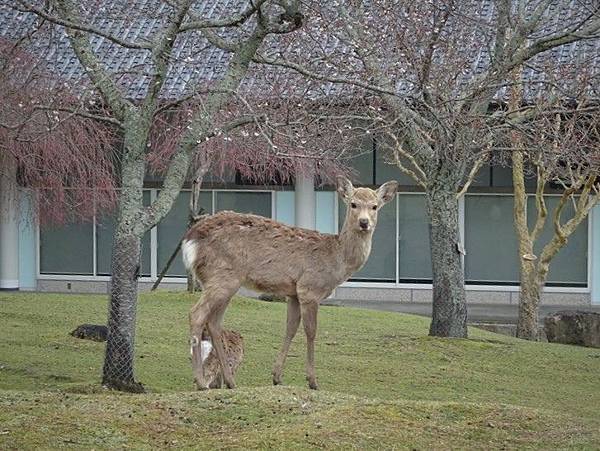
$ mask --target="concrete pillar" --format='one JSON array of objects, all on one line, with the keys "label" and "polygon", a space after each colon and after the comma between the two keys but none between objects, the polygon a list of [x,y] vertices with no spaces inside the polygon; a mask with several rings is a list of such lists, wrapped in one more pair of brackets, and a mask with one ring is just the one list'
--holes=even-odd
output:
[{"label": "concrete pillar", "polygon": [[37,245],[35,221],[33,212],[34,202],[32,192],[20,188],[19,219],[19,291],[27,290],[32,291],[36,289],[37,281],[37,270],[36,261],[37,251],[36,247]]},{"label": "concrete pillar", "polygon": [[18,189],[16,179],[16,163],[11,159],[5,158],[0,163],[0,289],[19,289],[19,240]]},{"label": "concrete pillar", "polygon": [[304,173],[296,175],[295,184],[295,220],[296,226],[308,229],[314,230],[316,226],[315,215],[315,207],[316,199],[314,187],[314,173]]}]

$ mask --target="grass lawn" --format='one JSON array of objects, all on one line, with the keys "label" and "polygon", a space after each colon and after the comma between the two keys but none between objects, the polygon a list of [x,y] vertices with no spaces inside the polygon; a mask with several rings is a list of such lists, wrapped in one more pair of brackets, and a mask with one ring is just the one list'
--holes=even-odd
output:
[{"label": "grass lawn", "polygon": [[304,378],[304,336],[300,330],[289,355],[282,387],[271,387],[270,369],[282,341],[285,322],[285,305],[238,298],[234,299],[226,317],[226,326],[241,332],[245,340],[245,358],[236,377],[238,389],[194,392],[189,357],[187,313],[196,298],[183,293],[161,292],[142,296],[139,302],[136,365],[137,376],[150,392],[140,396],[106,391],[99,386],[104,344],[76,339],[67,334],[81,323],[104,323],[106,316],[106,296],[0,293],[0,449],[65,448],[83,449],[175,447],[217,449],[263,449],[350,448],[447,449],[600,448],[600,350],[542,343],[531,343],[471,328],[470,339],[435,339],[427,336],[429,320],[415,316],[337,307],[320,308],[316,357],[320,391],[308,391]]}]

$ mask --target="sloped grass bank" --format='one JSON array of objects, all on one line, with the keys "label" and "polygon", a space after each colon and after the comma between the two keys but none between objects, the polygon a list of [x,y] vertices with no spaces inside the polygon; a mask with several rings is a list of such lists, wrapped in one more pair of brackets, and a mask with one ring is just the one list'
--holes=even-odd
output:
[{"label": "sloped grass bank", "polygon": [[287,449],[313,447],[342,448],[527,448],[596,448],[600,446],[598,408],[600,404],[600,350],[521,341],[471,328],[469,340],[435,339],[427,336],[428,320],[421,317],[328,306],[320,311],[317,347],[317,371],[321,390],[315,393],[304,388],[304,339],[301,330],[292,347],[284,376],[285,387],[270,387],[270,369],[282,340],[285,321],[285,305],[235,298],[226,318],[226,326],[240,331],[245,339],[245,359],[236,378],[239,388],[233,391],[193,392],[189,359],[187,313],[195,298],[186,294],[161,292],[142,296],[139,303],[136,373],[151,393],[133,396],[107,392],[98,387],[104,344],[73,339],[67,333],[83,322],[104,323],[106,316],[105,296],[0,293],[0,448],[116,448],[129,447],[274,448]]},{"label": "sloped grass bank", "polygon": [[593,432],[564,415],[533,409],[489,403],[484,404],[420,401],[382,401],[288,387],[256,387],[229,391],[214,391],[208,394],[192,393],[116,396],[108,394],[88,395],[61,393],[4,392],[0,394],[0,419],[3,431],[0,440],[3,448],[128,448],[143,449],[176,447],[211,449],[309,449],[313,448],[340,449],[399,448],[405,449],[532,448],[560,448],[584,446],[595,439]]}]

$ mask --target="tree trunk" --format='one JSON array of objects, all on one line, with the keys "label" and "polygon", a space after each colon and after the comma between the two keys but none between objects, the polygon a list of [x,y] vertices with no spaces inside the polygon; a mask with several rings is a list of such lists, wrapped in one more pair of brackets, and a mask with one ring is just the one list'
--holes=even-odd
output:
[{"label": "tree trunk", "polygon": [[464,273],[461,258],[461,248],[458,221],[458,203],[455,191],[430,191],[427,197],[430,222],[430,240],[433,278],[433,305],[432,320],[429,334],[433,336],[446,337],[467,337],[467,314],[464,284]]},{"label": "tree trunk", "polygon": [[141,237],[131,234],[122,234],[117,232],[115,236],[112,263],[112,271],[110,301],[108,320],[108,335],[102,382],[107,387],[125,391],[138,392],[144,392],[143,386],[135,381],[133,364],[138,282],[140,269],[141,243]]},{"label": "tree trunk", "polygon": [[545,281],[542,277],[536,264],[537,258],[534,254],[534,241],[538,236],[545,222],[547,213],[543,199],[543,193],[545,182],[542,174],[538,173],[536,196],[536,223],[531,233],[527,221],[527,196],[525,188],[524,163],[524,156],[521,150],[522,144],[519,135],[515,133],[511,137],[516,150],[512,154],[512,174],[514,195],[513,200],[514,204],[513,211],[515,231],[517,236],[520,267],[520,284],[519,307],[516,336],[523,339],[538,340],[538,313],[541,290]]},{"label": "tree trunk", "polygon": [[536,269],[535,263],[521,258],[521,265],[519,307],[518,319],[516,337],[529,340],[539,340],[538,329],[539,320],[538,316],[541,288],[544,284],[540,280],[540,275]]},{"label": "tree trunk", "polygon": [[[126,155],[123,159],[121,172],[122,188],[119,194],[119,214],[113,242],[111,269],[111,284],[108,317],[108,333],[102,383],[107,387],[130,392],[144,392],[143,386],[134,380],[134,346],[138,287],[141,259],[141,240],[145,231],[140,219],[143,206],[143,183],[145,168],[144,160]],[[126,136],[126,141],[145,144],[145,134]]]}]

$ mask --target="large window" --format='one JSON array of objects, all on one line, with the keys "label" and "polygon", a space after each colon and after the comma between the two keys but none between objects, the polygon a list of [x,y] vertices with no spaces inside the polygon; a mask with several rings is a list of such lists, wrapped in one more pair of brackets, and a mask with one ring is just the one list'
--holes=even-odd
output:
[{"label": "large window", "polygon": [[399,276],[400,282],[412,282],[427,283],[431,281],[432,275],[429,238],[429,221],[427,216],[425,195],[412,194],[398,195],[399,213],[399,234],[398,238],[399,258]]},{"label": "large window", "polygon": [[[51,275],[110,275],[110,271],[115,220],[114,215],[103,215],[95,218],[96,237],[94,237],[94,222],[80,223],[69,223],[59,226],[41,226],[40,231],[40,273]],[[142,253],[141,276],[150,276],[151,261],[150,248],[150,232],[147,232],[142,240]],[[150,191],[144,191],[143,196],[144,205],[150,205]],[[94,238],[96,242],[95,251],[96,268],[94,273]]]},{"label": "large window", "polygon": [[[352,276],[352,281],[361,282],[413,283],[430,283],[432,279],[428,220],[425,195],[418,193],[403,193],[379,211],[378,223],[373,239],[371,254],[364,267]],[[518,245],[513,223],[513,195],[487,194],[470,194],[464,197],[464,231],[466,255],[464,261],[466,283],[472,285],[519,285]],[[109,276],[115,220],[113,214],[95,217],[95,223],[71,223],[60,226],[44,226],[40,228],[39,257],[40,273],[46,275]],[[142,241],[141,275],[146,277],[160,273],[187,228],[190,192],[185,190],[177,198],[172,209],[155,230],[146,233]],[[547,285],[586,287],[588,274],[588,226],[585,220],[568,240],[568,244],[552,259]],[[200,204],[206,213],[227,210],[272,217],[272,193],[268,191],[249,191],[217,190],[201,192]],[[548,220],[533,252],[539,257],[543,247],[553,236],[552,213],[559,200],[558,196],[547,196]],[[166,276],[185,277],[185,271],[179,255],[171,266]],[[531,228],[535,219],[535,200],[531,195],[528,200],[528,221]],[[346,210],[343,202],[338,202],[339,230],[343,226]],[[573,215],[573,207],[569,203],[563,213],[563,223]],[[150,205],[150,190],[144,190],[144,205]],[[322,208],[331,209],[335,202],[326,202]],[[151,236],[155,238],[153,249],[151,242]]]},{"label": "large window", "polygon": [[70,223],[60,226],[45,226],[40,231],[40,272],[44,274],[92,275],[93,275],[93,223]]},{"label": "large window", "polygon": [[[363,267],[352,276],[352,280],[361,281],[376,281],[395,282],[396,274],[396,252],[394,244],[396,231],[396,202],[390,202],[381,209],[378,214],[378,222],[373,237],[371,252],[369,259]],[[346,206],[343,202],[339,202],[339,228],[342,229],[346,214]]]},{"label": "large window", "polygon": [[416,182],[410,177],[401,171],[393,161],[391,150],[377,141],[373,142],[372,138],[365,138],[359,145],[360,152],[347,162],[354,170],[354,175],[353,180],[362,185],[379,185],[391,180],[396,180],[402,185],[416,185]]},{"label": "large window", "polygon": [[[110,275],[110,271],[115,220],[113,216],[107,216],[97,217],[96,228],[96,257],[97,265],[95,274],[93,264],[94,255],[93,242],[93,223],[70,223],[60,226],[43,227],[40,231],[40,274],[89,275]],[[150,276],[150,233],[146,233],[142,240],[142,262],[141,275]]]},{"label": "large window", "polygon": [[[190,191],[185,191],[180,193],[168,215],[161,221],[157,228],[157,272],[160,273],[177,246],[187,228],[189,211]],[[185,277],[186,273],[180,254],[172,263],[166,274],[169,276],[176,276]],[[199,206],[203,209],[205,213],[212,213],[212,193],[203,191],[200,193]]]},{"label": "large window", "polygon": [[[513,197],[494,195],[467,195],[465,199],[465,241],[467,253],[465,259],[465,276],[467,283],[474,284],[499,285],[506,284],[517,285],[519,281],[519,269],[518,242],[513,223]],[[551,262],[547,282],[548,286],[587,286],[587,221],[584,221],[569,239],[568,243]],[[553,236],[552,213],[558,201],[557,196],[547,196],[546,201],[549,212],[545,227],[534,248],[534,253],[539,257],[544,246]],[[534,196],[529,196],[527,210],[529,228],[533,227],[536,214]],[[568,219],[574,213],[570,205],[564,209],[563,218]]]},{"label": "large window", "polygon": [[513,202],[512,196],[467,195],[465,199],[465,278],[467,283],[482,284],[511,284],[517,282],[519,278],[519,269],[517,255],[518,247],[512,220]]},{"label": "large window", "polygon": [[[47,227],[40,227],[40,273],[47,275],[109,276],[111,272],[111,262],[113,238],[115,227],[115,214],[106,214],[95,217],[95,238],[93,221],[86,223],[69,223],[61,226]],[[176,200],[172,209],[156,228],[156,266],[155,270],[157,274],[162,270],[185,232],[188,222],[189,203],[190,191],[183,191]],[[207,214],[219,210],[231,210],[262,215],[271,218],[271,193],[258,191],[214,191],[217,206],[213,206],[213,191],[202,191],[200,195],[200,205]],[[152,253],[151,234],[150,230],[142,238],[141,276],[148,277],[152,276]],[[174,259],[166,276],[185,277],[185,270],[180,257]],[[143,205],[148,206],[151,201],[150,189],[143,192]],[[94,257],[97,263],[94,269]]]},{"label": "large window", "polygon": [[250,213],[271,218],[272,209],[271,196],[271,192],[247,191],[243,192],[235,191],[216,191],[216,200],[215,211],[230,210],[242,213]]},{"label": "large window", "polygon": [[[408,283],[428,283],[431,279],[431,266],[428,230],[428,221],[426,213],[424,196],[417,194],[399,194],[395,200],[387,204],[379,211],[378,222],[373,238],[371,254],[367,262],[363,268],[352,276],[352,281],[365,281],[396,282],[397,272],[399,282]],[[339,206],[339,228],[342,229],[346,212],[346,206],[340,201]],[[395,237],[398,229],[398,238]]]},{"label": "large window", "polygon": [[[111,263],[113,239],[115,230],[116,220],[114,215],[103,215],[96,218],[96,240],[97,275],[111,275]],[[145,277],[151,276],[151,245],[150,232],[146,232],[142,240],[141,270],[140,274]],[[146,206],[150,205],[150,191],[143,191],[143,204]]]},{"label": "large window", "polygon": [[[393,152],[394,142],[387,144],[384,137],[378,137],[374,139],[369,136],[357,142],[355,156],[347,160],[347,164],[354,169],[352,180],[361,185],[379,185],[390,180],[397,180],[401,186],[415,186],[416,182],[398,168],[394,161]],[[504,188],[512,188],[512,171],[510,167],[484,165],[478,172],[472,184],[473,188],[499,187]],[[525,181],[526,188],[536,188],[536,180],[534,176],[526,176]],[[410,168],[412,163],[401,157],[401,162]]]},{"label": "large window", "polygon": [[[587,218],[579,226],[568,239],[567,245],[560,250],[551,262],[548,277],[548,285],[587,286],[588,233]],[[559,196],[546,196],[546,203],[548,214],[545,227],[534,248],[534,253],[539,256],[543,248],[547,244],[554,234],[553,223],[553,212],[559,201]],[[529,227],[533,227],[536,218],[535,197],[529,196],[527,208]],[[562,218],[563,225],[574,213],[573,207],[570,203],[563,209]]]},{"label": "large window", "polygon": [[358,184],[365,185],[372,185],[374,180],[373,151],[373,141],[370,137],[366,137],[358,143],[358,150],[357,155],[351,158],[348,163],[354,170],[354,175],[353,180],[358,182]]},{"label": "large window", "polygon": [[[379,185],[391,180],[396,180],[401,185],[416,185],[416,182],[409,176],[402,172],[399,168],[393,161],[391,150],[378,143],[377,144],[374,149],[376,154],[374,172],[376,184]],[[409,167],[411,166],[405,161],[403,162]]]}]

